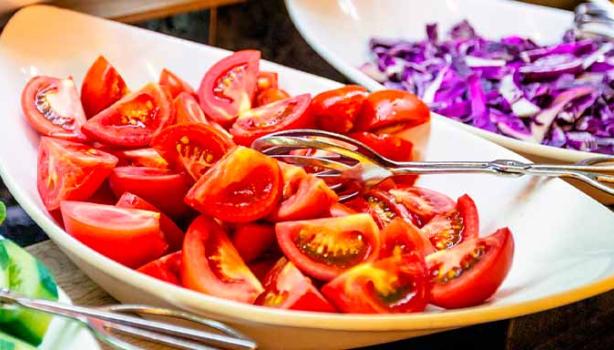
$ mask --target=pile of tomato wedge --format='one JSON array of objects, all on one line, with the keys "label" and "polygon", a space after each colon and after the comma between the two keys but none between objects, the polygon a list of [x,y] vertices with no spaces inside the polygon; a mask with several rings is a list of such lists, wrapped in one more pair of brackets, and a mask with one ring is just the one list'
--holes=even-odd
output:
[{"label": "pile of tomato wedge", "polygon": [[361,195],[343,204],[325,181],[315,176],[311,169],[286,164],[249,148],[254,139],[272,132],[295,128],[319,128],[355,137],[388,158],[401,161],[412,160],[413,144],[396,134],[429,122],[429,110],[419,99],[406,92],[389,90],[370,93],[360,86],[346,86],[313,96],[306,94],[291,96],[279,87],[277,73],[259,70],[260,52],[242,50],[223,59],[208,69],[197,91],[171,71],[162,70],[159,81],[131,91],[118,71],[103,57],[99,57],[86,73],[80,92],[72,78],[34,77],[26,84],[21,101],[25,118],[40,135],[37,188],[44,204],[72,236],[107,257],[160,280],[217,297],[276,308],[310,311],[358,313],[398,313],[423,311],[428,304],[446,308],[462,308],[482,303],[494,294],[510,270],[514,247],[512,234],[505,228],[480,238],[478,211],[468,194],[454,200],[441,193],[413,185],[415,178],[397,178],[362,191]]}]

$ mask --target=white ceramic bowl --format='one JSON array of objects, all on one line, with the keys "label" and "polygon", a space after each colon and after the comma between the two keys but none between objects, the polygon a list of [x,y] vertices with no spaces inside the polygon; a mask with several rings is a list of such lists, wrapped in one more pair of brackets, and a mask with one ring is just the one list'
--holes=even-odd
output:
[{"label": "white ceramic bowl", "polygon": [[[211,63],[227,55],[226,51],[173,38],[136,28],[46,6],[34,6],[21,11],[7,25],[0,39],[0,75],[3,79],[0,89],[0,115],[3,119],[0,135],[0,173],[5,183],[24,209],[83,271],[112,295],[123,302],[148,303],[183,308],[230,323],[256,339],[263,348],[345,348],[384,342],[541,311],[607,291],[614,287],[614,215],[606,208],[560,180],[516,179],[464,175],[423,177],[419,184],[455,196],[468,192],[475,200],[480,211],[483,234],[507,224],[515,234],[516,254],[510,274],[493,299],[481,306],[459,310],[397,315],[348,315],[287,311],[253,306],[220,299],[170,285],[138,273],[106,258],[83,245],[61,229],[45,210],[36,189],[36,158],[38,138],[21,116],[19,101],[20,91],[31,75],[74,76],[79,84],[89,65],[102,53],[120,70],[130,86],[136,87],[145,82],[156,80],[161,69],[166,66],[195,86]],[[477,160],[501,158],[524,159],[512,152],[436,118],[432,124],[432,134],[425,158],[436,160]],[[263,61],[263,69],[279,71],[282,86],[292,93],[320,91],[336,87],[338,83]]]},{"label": "white ceramic bowl", "polygon": [[[542,44],[555,43],[572,24],[573,14],[567,11],[507,0],[302,0],[286,0],[287,8],[294,23],[307,42],[327,61],[351,80],[372,90],[384,89],[382,85],[359,70],[358,67],[369,60],[368,40],[373,37],[400,38],[411,40],[422,40],[426,36],[425,25],[429,23],[438,23],[440,31],[444,32],[463,19],[468,19],[478,32],[489,38],[497,38],[513,34],[529,37]],[[562,162],[575,162],[597,155],[593,153],[558,148],[518,140],[486,131],[437,115],[436,118],[464,129],[481,136],[534,160],[542,160]]]}]

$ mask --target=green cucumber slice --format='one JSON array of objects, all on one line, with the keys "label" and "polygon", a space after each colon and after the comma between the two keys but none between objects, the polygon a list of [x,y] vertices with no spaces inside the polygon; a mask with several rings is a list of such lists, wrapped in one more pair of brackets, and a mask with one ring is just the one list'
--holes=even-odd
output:
[{"label": "green cucumber slice", "polygon": [[4,333],[0,331],[0,350],[35,350],[36,348],[29,344],[24,342],[21,340]]}]

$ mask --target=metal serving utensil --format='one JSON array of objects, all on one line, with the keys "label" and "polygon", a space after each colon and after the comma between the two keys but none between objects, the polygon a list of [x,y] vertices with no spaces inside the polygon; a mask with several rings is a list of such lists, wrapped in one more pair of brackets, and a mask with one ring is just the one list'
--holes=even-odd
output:
[{"label": "metal serving utensil", "polygon": [[[614,157],[603,157],[588,159],[580,163],[566,165],[525,163],[520,161],[502,159],[490,161],[435,161],[413,162],[397,162],[384,157],[366,145],[349,137],[335,133],[309,129],[298,129],[273,133],[255,140],[252,147],[272,157],[292,164],[315,167],[321,170],[314,174],[328,180],[335,179],[356,181],[367,187],[371,187],[393,176],[466,173],[483,173],[511,177],[518,177],[526,175],[552,177],[573,178],[589,184],[595,188],[614,196],[614,187],[607,186],[614,183]],[[343,186],[338,182],[330,188],[340,192],[340,200],[350,200],[358,194],[358,190],[342,193]],[[324,151],[318,153],[312,150]]]},{"label": "metal serving utensil", "polygon": [[[17,295],[6,289],[0,289],[0,308],[25,308],[75,320],[86,326],[98,340],[116,349],[129,350],[137,350],[141,348],[128,343],[114,336],[113,332],[122,333],[134,337],[180,349],[187,349],[210,350],[217,349],[250,350],[258,348],[256,343],[241,333],[219,322],[203,318],[193,314],[185,312],[142,305],[114,305],[97,308],[92,308],[39,299],[33,299]],[[210,328],[217,332],[211,332],[158,321],[149,320],[128,314],[167,317],[187,321]]]}]

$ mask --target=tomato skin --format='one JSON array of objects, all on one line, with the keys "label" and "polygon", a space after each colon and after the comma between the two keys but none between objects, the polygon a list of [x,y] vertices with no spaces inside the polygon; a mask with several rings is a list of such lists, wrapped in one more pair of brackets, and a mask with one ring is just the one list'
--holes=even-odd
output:
[{"label": "tomato skin", "polygon": [[127,94],[129,90],[124,80],[115,68],[108,62],[104,56],[99,56],[86,73],[81,89],[81,99],[86,116],[90,118],[107,108]]},{"label": "tomato skin", "polygon": [[270,247],[276,243],[275,229],[272,225],[260,223],[239,224],[235,229],[232,239],[234,246],[243,260],[248,264],[263,255]]},{"label": "tomato skin", "polygon": [[212,219],[205,216],[198,216],[190,226],[186,234],[183,247],[182,282],[185,287],[211,295],[246,303],[252,303],[263,290],[262,285],[245,264],[232,244],[221,226]]},{"label": "tomato skin", "polygon": [[361,109],[362,105],[368,94],[367,89],[361,86],[353,85],[347,85],[343,87],[323,92],[315,96],[310,107],[310,111],[313,115],[319,128],[330,131],[344,134],[352,130],[357,117]]},{"label": "tomato skin", "polygon": [[204,174],[194,186],[190,189],[185,198],[186,203],[200,212],[230,223],[245,223],[263,218],[270,214],[277,206],[281,197],[282,179],[281,171],[277,161],[249,148],[238,146],[228,153]]},{"label": "tomato skin", "polygon": [[411,221],[407,221],[399,217],[391,221],[381,232],[382,242],[379,257],[379,259],[386,258],[391,256],[407,254],[414,252],[424,257],[436,251],[431,243]]},{"label": "tomato skin", "polygon": [[257,91],[260,92],[271,88],[276,89],[278,88],[278,73],[269,71],[259,71],[257,77]]},{"label": "tomato skin", "polygon": [[250,146],[254,140],[262,136],[278,131],[292,129],[309,128],[312,124],[312,120],[307,110],[311,99],[309,94],[305,94],[278,101],[259,107],[241,113],[229,131],[233,136],[234,141],[238,144],[245,146]]},{"label": "tomato skin", "polygon": [[385,191],[373,189],[366,192],[363,196],[364,201],[356,200],[348,204],[357,211],[369,213],[373,218],[381,230],[388,225],[395,217],[400,217],[407,221],[413,221],[413,217],[406,207],[402,205],[389,193]]},{"label": "tomato skin", "polygon": [[256,300],[254,304],[283,309],[322,312],[336,312],[335,308],[327,301],[312,283],[310,279],[306,277],[298,270],[294,264],[285,258],[281,258],[264,278],[264,286],[265,290]]},{"label": "tomato skin", "polygon": [[[480,304],[492,296],[503,282],[511,267],[514,251],[514,242],[512,234],[508,228],[503,228],[486,237],[470,239],[450,249],[439,251],[426,257],[426,262],[430,272],[432,287],[431,291],[432,295],[431,303],[448,309],[468,307]],[[462,270],[461,275],[447,282],[438,281],[438,275],[460,265],[463,258],[475,252],[476,248],[482,246],[484,251],[468,270]]]},{"label": "tomato skin", "polygon": [[161,256],[167,251],[168,246],[160,231],[159,224],[159,213],[137,209],[123,208],[118,208],[114,206],[84,202],[64,201],[61,204],[61,212],[66,231],[84,244],[102,254],[116,261],[129,267],[136,268]]},{"label": "tomato skin", "polygon": [[51,211],[59,208],[61,200],[84,200],[92,196],[103,183],[119,160],[114,156],[105,152],[97,150],[90,146],[70,141],[46,137],[42,137],[39,145],[37,173],[37,189],[46,208]]},{"label": "tomato skin", "polygon": [[171,126],[163,130],[153,138],[152,145],[175,169],[184,170],[191,175],[194,180],[198,180],[213,164],[224,156],[234,145],[231,140],[211,126],[200,123],[185,123]]},{"label": "tomato skin", "polygon": [[[225,127],[229,127],[239,114],[249,110],[256,90],[257,76],[259,69],[260,52],[253,50],[244,50],[237,52],[219,61],[208,70],[201,82],[198,92],[199,101],[203,110],[208,117]],[[225,91],[215,92],[216,88],[221,88]],[[229,76],[230,71],[234,71]],[[224,77],[228,77],[227,81]]]},{"label": "tomato skin", "polygon": [[119,199],[115,205],[121,208],[132,208],[145,210],[160,213],[159,224],[163,235],[169,246],[170,251],[176,251],[181,249],[184,237],[184,233],[175,223],[175,222],[153,205],[134,194],[126,192]]},{"label": "tomato skin", "polygon": [[173,102],[174,119],[177,124],[188,123],[200,123],[209,124],[209,121],[207,119],[198,102],[194,96],[186,92],[182,92],[177,95]]},{"label": "tomato skin", "polygon": [[120,158],[120,164],[124,166],[149,167],[164,169],[168,169],[169,165],[167,161],[153,148],[141,148],[139,149],[134,149],[114,151],[114,154]]},{"label": "tomato skin", "polygon": [[448,249],[464,241],[478,237],[479,231],[479,218],[477,209],[473,201],[466,193],[457,200],[456,208],[447,213],[435,215],[422,229],[423,234],[430,239],[433,245],[437,250]]},{"label": "tomato skin", "polygon": [[332,204],[329,210],[329,215],[332,217],[337,217],[346,216],[354,214],[357,214],[358,212],[351,208],[341,203],[337,203]]},{"label": "tomato skin", "polygon": [[[285,255],[304,273],[314,278],[325,281],[331,280],[346,270],[360,263],[376,259],[379,253],[380,245],[379,231],[373,219],[368,214],[357,214],[349,216],[285,222],[277,223],[275,227],[278,244]],[[321,246],[326,246],[326,254],[322,254]],[[341,251],[342,256],[335,255],[336,251]]]},{"label": "tomato skin", "polygon": [[357,118],[356,126],[356,130],[373,131],[380,130],[385,128],[396,127],[410,128],[430,121],[430,112],[427,106],[416,96],[408,92],[399,90],[382,90],[371,93],[364,102]]},{"label": "tomato skin", "polygon": [[183,202],[183,197],[188,190],[191,183],[190,179],[186,175],[175,173],[166,169],[139,167],[116,167],[109,178],[110,187],[117,197],[120,197],[123,193],[128,192],[135,194],[156,207],[166,214],[176,219],[184,217],[192,212]]},{"label": "tomato skin", "polygon": [[182,251],[177,251],[175,252],[164,256],[156,260],[150,262],[138,268],[137,271],[166,282],[179,286],[181,286],[181,279]]},{"label": "tomato skin", "polygon": [[[426,273],[427,272],[423,257],[414,253],[399,256],[395,256],[380,260],[360,264],[348,270],[322,287],[322,293],[339,310],[346,313],[396,313],[419,312],[424,310],[429,300],[429,285]],[[414,295],[406,301],[407,293],[396,297],[394,295],[405,288],[410,288]],[[395,282],[402,285],[390,285]],[[392,295],[393,300],[386,301]]]},{"label": "tomato skin", "polygon": [[62,79],[43,76],[35,76],[29,80],[22,92],[21,99],[21,105],[23,113],[29,125],[42,135],[65,139],[75,141],[85,141],[86,139],[81,130],[82,126],[86,123],[86,118],[81,104],[76,86],[72,78]]},{"label": "tomato skin", "polygon": [[197,96],[194,90],[189,84],[166,68],[163,68],[161,72],[159,79],[159,85],[167,87],[172,99],[176,98],[179,94],[184,93],[194,96]]},{"label": "tomato skin", "polygon": [[171,100],[159,85],[150,83],[138,91],[128,94],[87,121],[83,128],[83,132],[89,137],[101,143],[118,147],[136,148],[149,146],[153,135],[169,125],[173,124]]},{"label": "tomato skin", "polygon": [[258,92],[255,99],[255,106],[258,107],[262,106],[278,101],[286,99],[291,97],[287,92],[281,89],[275,88],[268,88],[270,89],[263,90]]},{"label": "tomato skin", "polygon": [[362,131],[350,134],[351,137],[363,143],[388,159],[396,161],[413,161],[413,145],[411,142],[394,135],[384,134],[376,134]]},{"label": "tomato skin", "polygon": [[449,197],[439,192],[425,188],[414,186],[416,187],[404,187],[392,189],[388,191],[391,194],[395,201],[403,205],[412,215],[414,222],[417,226],[421,227],[428,223],[435,215],[444,214],[448,213],[455,209],[456,203]]},{"label": "tomato skin", "polygon": [[264,258],[258,259],[249,263],[248,262],[248,266],[252,272],[258,279],[262,283],[264,283],[266,276],[269,272],[275,265],[280,257],[266,257]]}]

